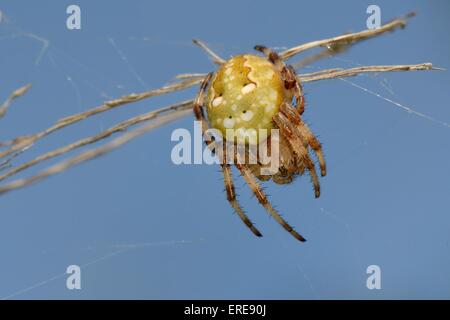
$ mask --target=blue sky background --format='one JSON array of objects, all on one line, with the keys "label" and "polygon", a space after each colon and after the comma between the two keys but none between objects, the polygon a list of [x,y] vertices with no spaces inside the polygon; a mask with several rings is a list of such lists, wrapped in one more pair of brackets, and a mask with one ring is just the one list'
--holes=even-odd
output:
[{"label": "blue sky background", "polygon": [[[177,127],[193,129],[193,118],[186,118],[147,134],[106,157],[84,164],[44,182],[0,197],[0,298],[33,299],[123,298],[130,299],[222,299],[315,299],[450,298],[450,227],[449,192],[450,128],[411,114],[342,80],[331,80],[305,84],[307,107],[304,118],[323,142],[329,174],[321,180],[322,196],[315,200],[308,176],[286,186],[265,184],[273,202],[284,215],[308,240],[304,245],[296,241],[265,213],[236,174],[239,200],[265,237],[258,239],[248,231],[227,203],[218,167],[205,165],[175,166],[170,160],[170,133]],[[162,86],[179,73],[212,71],[215,67],[202,51],[190,43],[192,38],[202,39],[223,57],[250,52],[256,43],[282,48],[365,28],[368,4],[379,4],[383,22],[413,10],[419,12],[406,29],[359,44],[343,55],[313,65],[299,72],[310,72],[329,67],[430,62],[449,69],[450,45],[448,40],[450,3],[446,1],[232,1],[222,2],[200,1],[0,1],[3,17],[0,27],[0,101],[13,90],[29,82],[34,84],[29,93],[16,102],[0,124],[0,141],[42,130],[62,117],[94,107],[107,99]],[[354,83],[439,120],[450,123],[450,76],[448,72],[395,73],[351,78]],[[61,145],[95,133],[131,116],[195,96],[196,88],[134,104],[95,117],[47,137],[18,159],[16,164]],[[68,31],[65,26],[67,5],[78,4],[82,11],[82,31]],[[65,269],[72,264],[82,265],[82,290],[67,290]],[[366,289],[366,267],[377,264],[382,270],[381,290]],[[20,176],[35,172],[60,159],[55,159]],[[43,38],[50,44],[42,53]]]}]

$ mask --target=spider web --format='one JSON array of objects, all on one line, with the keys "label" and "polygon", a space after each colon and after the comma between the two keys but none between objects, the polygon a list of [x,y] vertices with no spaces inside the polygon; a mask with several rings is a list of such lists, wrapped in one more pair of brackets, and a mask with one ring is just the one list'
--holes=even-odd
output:
[{"label": "spider web", "polygon": [[[3,120],[0,136],[12,137],[20,134],[37,131],[62,116],[82,111],[98,102],[128,93],[159,86],[171,80],[171,76],[181,72],[208,71],[211,66],[206,63],[200,63],[200,70],[176,69],[181,63],[175,63],[174,70],[160,71],[154,76],[146,72],[136,51],[144,50],[150,55],[155,50],[161,50],[171,57],[178,55],[183,56],[185,51],[196,51],[189,42],[164,40],[151,36],[133,35],[100,37],[104,50],[110,52],[111,69],[108,73],[103,69],[97,68],[93,62],[85,62],[85,58],[69,52],[48,38],[20,28],[10,17],[3,13],[0,25],[0,45],[13,50],[19,43],[37,49],[16,57],[10,57],[11,63],[26,64],[29,71],[27,77],[35,86],[30,95],[39,90],[40,81],[67,94],[62,110],[55,110],[56,101],[38,109],[31,104],[37,102],[32,98],[25,97],[23,102],[16,103]],[[28,248],[24,243],[18,247],[23,250],[18,257],[9,252],[5,256],[11,260],[7,270],[11,271],[16,264],[32,264],[42,259],[52,261],[54,265],[48,264],[27,276],[25,266],[13,282],[0,288],[0,298],[6,299],[65,295],[65,274],[61,268],[73,263],[78,264],[88,275],[91,270],[113,264],[111,273],[126,264],[132,270],[131,264],[136,261],[166,259],[172,261],[180,261],[190,258],[185,254],[216,246],[220,238],[213,239],[214,233],[206,233],[199,236],[190,238],[182,234],[176,238],[160,238],[153,241],[135,241],[132,232],[128,237],[106,238],[106,244],[73,243],[72,251],[51,242],[40,242],[47,253],[37,254],[31,251],[36,250],[36,246]],[[305,91],[314,104],[314,94],[331,86],[350,89],[364,94],[367,101],[374,97],[381,99],[373,112],[381,111],[384,105],[404,112],[394,114],[389,110],[383,111],[387,118],[386,123],[382,123],[383,133],[375,132],[371,125],[366,131],[357,126],[351,128],[359,130],[360,136],[352,138],[349,142],[332,139],[334,144],[346,145],[333,161],[333,170],[348,170],[348,162],[353,158],[361,158],[361,153],[365,150],[379,150],[385,139],[405,128],[411,128],[408,122],[413,121],[421,130],[428,125],[432,126],[434,131],[442,132],[439,128],[450,126],[444,119],[447,114],[443,112],[443,118],[431,116],[433,103],[423,112],[418,110],[425,110],[421,104],[398,102],[410,99],[398,93],[396,87],[400,85],[398,76],[377,74],[369,76],[365,75],[357,78],[333,80],[327,83],[309,84]],[[308,208],[295,217],[295,223],[307,230],[310,237],[324,229],[341,234],[337,237],[346,244],[355,243],[349,249],[342,252],[343,256],[355,261],[355,265],[366,266],[368,259],[363,245],[358,243],[362,233],[360,221],[354,219],[353,215],[346,214],[342,205],[337,205],[336,199],[318,204],[302,196],[301,202]],[[314,263],[306,263],[307,258],[313,260],[317,257],[311,249],[305,249],[300,260],[293,257],[287,258],[286,266],[288,275],[298,277],[294,283],[300,286],[303,291],[299,294],[291,288],[272,297],[298,297],[325,298],[333,296],[325,287],[325,280],[318,278]],[[140,113],[159,104],[163,105],[187,97],[192,97],[195,91],[191,90],[171,97],[161,97],[152,102],[96,118],[49,139],[39,147],[49,148],[71,140],[85,130],[92,132],[101,130],[113,123],[118,122],[118,118]],[[3,211],[9,211],[4,219],[10,219],[15,227],[32,217],[27,211],[33,207],[15,205],[22,197],[32,199],[31,192],[38,192],[37,197],[44,197],[44,191],[39,192],[38,188],[47,188],[43,185],[32,188],[21,195],[22,190],[12,197],[8,197]],[[145,144],[145,152],[150,152],[153,157],[145,156],[143,151],[136,142],[133,147],[120,151],[130,157],[146,157],[153,173],[157,166],[170,161],[166,148],[159,154],[149,148],[162,145],[141,140],[140,145]],[[206,197],[211,198],[207,204],[199,204],[197,209],[187,209],[182,215],[194,214],[196,210],[206,210],[221,200],[220,211],[207,221],[202,221],[203,226],[216,224],[217,216],[229,211],[222,193],[216,196],[209,193]],[[249,212],[255,212],[254,219],[270,230],[274,222],[266,223],[258,207],[249,200],[250,194],[243,183],[239,182],[240,199]],[[319,112],[306,116],[314,131],[322,131],[319,137],[325,142],[332,132],[320,129],[332,121],[328,120],[321,124],[321,118],[328,109],[324,108]],[[182,126],[189,128],[190,120],[186,120],[182,123],[148,135],[146,140],[163,139],[164,144],[169,144],[168,134],[174,128]],[[200,173],[198,169],[193,169],[196,176],[209,179],[213,173],[217,179],[212,179],[216,191],[222,188],[219,174],[215,173],[216,169],[202,167],[207,173]],[[56,217],[56,212],[64,209],[53,208],[53,212],[49,213],[45,219],[48,228],[64,228],[64,221]],[[105,178],[113,166],[101,164],[104,159],[85,166],[93,172],[99,170],[99,179]],[[232,51],[247,52],[249,48],[236,44],[229,46],[222,43],[216,43],[211,46],[223,56],[227,56],[226,47],[230,47]],[[333,67],[359,66],[363,64],[347,58],[332,57],[328,63]],[[270,197],[282,207],[282,200],[287,201],[286,191],[269,187]],[[268,252],[275,247],[274,243],[286,235],[281,233],[279,238],[275,231],[267,231],[267,238],[276,237],[270,244],[265,238],[262,246],[268,246]],[[297,188],[295,192],[311,196],[309,184],[297,181],[291,189]],[[238,234],[239,241],[248,241],[244,230],[236,223],[227,232]],[[177,172],[168,179],[177,184],[177,174],[192,179],[189,169],[179,169],[171,168]],[[8,84],[9,76],[0,80],[7,90],[0,87],[2,99],[16,84]],[[155,206],[162,210],[167,204],[168,197],[161,195],[162,199]],[[120,283],[135,280],[130,274],[120,274]],[[145,202],[140,207],[135,205],[129,214],[133,215],[138,210],[145,211]],[[291,243],[281,242],[282,249],[286,252],[292,251]],[[76,173],[67,173],[68,179],[78,183],[83,180],[75,178]],[[40,152],[32,148],[26,156],[31,158]],[[98,200],[88,196],[85,202],[107,200],[104,196]],[[162,297],[176,297],[179,295],[164,291]],[[338,137],[347,137],[348,131],[337,131]],[[153,182],[149,182],[148,189],[153,191],[158,188]],[[124,163],[119,169],[130,170],[132,165]],[[65,174],[56,181],[48,182],[54,184],[63,183]],[[232,288],[226,288],[227,293],[220,297],[231,297]],[[425,124],[417,122],[410,115],[426,120]],[[102,297],[106,294],[99,290],[92,295]],[[176,275],[184,273],[175,268],[170,275]],[[308,66],[308,70],[319,70],[323,67]],[[338,268],[341,276],[348,277],[347,273]],[[129,253],[135,251],[136,257],[130,260]],[[376,259],[387,262],[385,257],[378,255]],[[176,259],[166,258],[172,254],[178,255]],[[150,272],[155,273],[163,267],[159,266]],[[293,217],[288,211],[283,207],[286,216]],[[366,277],[363,272],[359,277],[358,281]],[[188,197],[194,197],[194,193],[186,192]],[[184,62],[193,57],[188,53]],[[237,244],[233,244],[232,249],[239,250]],[[307,108],[318,109],[316,105],[311,105]],[[234,254],[228,253],[226,258],[232,258]],[[1,277],[12,277],[8,272]],[[123,202],[137,200],[124,198]],[[46,78],[45,73],[50,73],[52,77]],[[130,192],[135,188],[131,181]],[[410,74],[406,73],[400,76],[406,78]],[[130,176],[135,178],[140,170]],[[15,215],[25,216],[16,220]],[[169,190],[167,182],[163,190]],[[60,239],[53,234],[56,243]],[[262,286],[257,289],[271,290]],[[26,238],[30,235],[26,233],[21,236]],[[348,280],[353,285],[357,280]],[[123,157],[116,161],[122,161],[128,157]],[[176,218],[177,214],[172,214],[172,219]],[[111,180],[104,179],[107,185]],[[209,192],[207,188],[200,193]],[[157,217],[150,221],[156,223]],[[73,191],[81,192],[77,189],[69,189]],[[100,214],[107,219],[107,214]],[[290,190],[289,196],[295,194]],[[369,106],[358,106],[365,109]],[[38,113],[37,117],[29,116]],[[75,217],[67,217],[69,221]],[[196,265],[192,261],[189,266]],[[339,108],[345,113],[345,108]],[[193,231],[204,229],[200,227]],[[39,215],[44,213],[34,212]]]}]

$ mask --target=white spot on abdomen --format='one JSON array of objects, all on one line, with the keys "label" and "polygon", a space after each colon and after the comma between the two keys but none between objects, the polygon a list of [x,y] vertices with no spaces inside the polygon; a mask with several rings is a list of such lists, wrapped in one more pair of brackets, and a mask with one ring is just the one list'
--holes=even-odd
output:
[{"label": "white spot on abdomen", "polygon": [[212,102],[212,106],[215,107],[219,106],[223,101],[223,97],[219,97],[215,98]]},{"label": "white spot on abdomen", "polygon": [[246,85],[241,89],[241,93],[245,95],[246,94],[250,93],[252,91],[256,88],[256,85],[253,83],[251,83]]},{"label": "white spot on abdomen", "polygon": [[228,128],[233,128],[235,124],[235,119],[231,118],[232,119],[228,118],[226,118],[223,120],[223,124],[225,128],[230,129]]},{"label": "white spot on abdomen", "polygon": [[240,118],[245,121],[249,121],[253,118],[254,114],[251,110],[249,110],[244,113],[243,112]]}]

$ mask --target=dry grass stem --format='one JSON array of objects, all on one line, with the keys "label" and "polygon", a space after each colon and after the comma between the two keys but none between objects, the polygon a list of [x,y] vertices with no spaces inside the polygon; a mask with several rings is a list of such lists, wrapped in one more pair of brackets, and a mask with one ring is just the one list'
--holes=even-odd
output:
[{"label": "dry grass stem", "polygon": [[60,119],[52,126],[42,131],[32,135],[21,136],[2,144],[3,146],[8,145],[12,147],[0,153],[0,158],[5,157],[21,150],[31,145],[38,140],[56,131],[94,115],[107,111],[120,106],[139,101],[156,96],[185,89],[193,86],[201,82],[201,79],[189,79],[187,80],[170,84],[161,88],[136,94],[131,94],[112,100],[106,102],[99,106],[83,112]]},{"label": "dry grass stem", "polygon": [[[86,111],[63,118],[59,120],[47,129],[31,135],[21,136],[9,141],[0,144],[0,148],[6,147],[0,154],[0,158],[10,157],[0,163],[0,171],[9,169],[0,176],[1,181],[44,161],[67,153],[81,147],[95,143],[145,121],[143,125],[131,131],[126,132],[99,147],[88,150],[60,162],[45,169],[30,177],[18,179],[0,186],[0,194],[27,186],[79,164],[110,152],[130,141],[158,127],[192,113],[193,100],[182,102],[145,113],[119,123],[95,135],[90,136],[45,153],[21,165],[11,168],[11,161],[33,145],[38,140],[56,131],[90,117],[130,103],[141,101],[145,99],[189,88],[202,82],[208,74],[195,73],[177,75],[178,81],[157,89],[135,94],[130,94],[104,103]],[[306,50],[317,47],[324,48],[320,52],[307,57],[292,65],[297,69],[327,57],[347,51],[355,43],[405,27],[407,19],[415,15],[411,13],[385,24],[379,28],[341,35],[331,38],[310,42],[285,50],[279,54],[282,59],[286,60]],[[307,82],[356,76],[360,74],[386,72],[428,70],[443,70],[432,66],[430,62],[412,65],[396,65],[364,66],[347,69],[335,68],[309,73],[298,74],[298,79],[303,83]],[[10,96],[0,107],[0,119],[4,116],[14,99],[23,95],[31,87],[28,85],[14,91]],[[192,41],[205,51],[217,66],[227,62],[214,52],[204,43],[198,40]]]},{"label": "dry grass stem", "polygon": [[333,48],[333,46],[338,46],[342,45],[346,46],[353,43],[364,40],[383,34],[387,32],[393,31],[398,28],[404,28],[406,25],[406,20],[416,14],[410,13],[403,17],[395,19],[377,29],[369,29],[354,33],[350,33],[331,38],[309,42],[286,50],[280,53],[280,57],[285,60],[290,58],[295,55],[306,50],[316,47],[320,47]]},{"label": "dry grass stem", "polygon": [[421,63],[423,64],[409,65],[396,65],[374,66],[367,66],[357,67],[349,69],[339,69],[339,68],[323,70],[318,72],[303,74],[299,74],[298,78],[303,82],[309,82],[328,79],[350,77],[365,73],[391,72],[400,71],[408,71],[431,70],[442,70],[442,69],[433,67],[431,63]]},{"label": "dry grass stem", "polygon": [[155,110],[149,112],[126,120],[95,135],[82,139],[67,145],[48,152],[37,157],[32,160],[18,166],[17,166],[1,175],[0,176],[0,181],[31,167],[46,160],[62,155],[76,149],[99,141],[109,137],[114,133],[121,132],[132,126],[155,118],[163,113],[172,112],[181,112],[192,108],[193,100],[183,102],[179,103]]},{"label": "dry grass stem", "polygon": [[27,85],[20,88],[14,91],[0,107],[0,118],[2,118],[4,116],[14,100],[19,97],[23,95],[31,88],[31,84],[27,84]]},{"label": "dry grass stem", "polygon": [[195,39],[192,42],[201,48],[210,56],[214,63],[220,65],[227,62],[215,53],[205,44],[202,41]]},{"label": "dry grass stem", "polygon": [[[433,70],[444,70],[444,69],[435,67],[430,63],[420,63],[422,64],[404,65],[384,65],[366,66],[351,68],[349,69],[335,68],[323,70],[311,73],[302,73],[297,75],[300,81],[305,83],[310,82],[329,79],[349,77],[356,76],[360,74],[369,73],[387,72],[406,71]],[[198,79],[200,82],[207,74],[194,73],[196,74],[183,74],[176,76],[186,79]]]},{"label": "dry grass stem", "polygon": [[0,195],[10,191],[30,185],[58,173],[65,171],[71,167],[106,154],[116,149],[130,141],[156,128],[185,116],[192,112],[191,105],[186,105],[182,109],[177,112],[167,112],[152,121],[122,135],[99,147],[88,150],[68,159],[51,166],[28,178],[18,179],[4,185],[0,186]]}]

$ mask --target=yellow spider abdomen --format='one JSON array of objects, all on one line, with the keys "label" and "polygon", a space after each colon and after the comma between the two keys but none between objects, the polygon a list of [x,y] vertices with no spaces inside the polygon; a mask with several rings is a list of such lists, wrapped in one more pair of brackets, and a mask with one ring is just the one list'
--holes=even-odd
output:
[{"label": "yellow spider abdomen", "polygon": [[271,62],[264,58],[254,55],[241,55],[232,58],[222,65],[213,78],[208,92],[207,103],[207,110],[209,122],[212,127],[219,130],[226,139],[228,129],[233,129],[233,136],[247,143],[253,143],[258,141],[260,129],[266,129],[268,134],[274,127],[272,116],[276,114],[287,93],[284,87],[280,73]]}]

